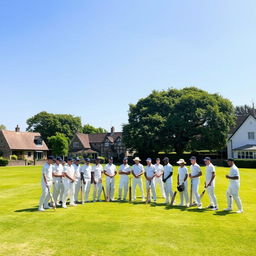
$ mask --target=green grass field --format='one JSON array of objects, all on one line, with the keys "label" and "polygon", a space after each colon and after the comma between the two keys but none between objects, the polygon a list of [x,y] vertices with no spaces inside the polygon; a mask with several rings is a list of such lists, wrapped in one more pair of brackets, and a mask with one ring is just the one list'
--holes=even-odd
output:
[{"label": "green grass field", "polygon": [[[38,203],[41,192],[40,182],[41,176],[41,167],[0,167],[0,197],[1,201],[0,208],[0,255],[32,255],[89,255],[93,256],[100,255],[112,256],[123,255],[131,256],[156,255],[212,255],[223,256],[227,255],[252,256],[256,255],[256,171],[251,169],[241,169],[241,186],[240,195],[242,199],[245,211],[243,214],[227,213],[220,211],[226,207],[226,198],[225,193],[228,183],[224,176],[229,169],[217,168],[216,192],[221,210],[217,212],[192,208],[186,209],[178,207],[166,208],[161,197],[156,205],[147,205],[140,203],[139,199],[134,203],[105,202],[97,203],[91,203],[65,209],[59,208],[55,213],[52,209],[45,212],[37,212]],[[209,204],[207,194],[203,200],[204,207]],[[175,167],[175,182],[177,173],[177,167]],[[201,179],[201,191],[204,184]],[[179,196],[177,200],[179,204]]]}]

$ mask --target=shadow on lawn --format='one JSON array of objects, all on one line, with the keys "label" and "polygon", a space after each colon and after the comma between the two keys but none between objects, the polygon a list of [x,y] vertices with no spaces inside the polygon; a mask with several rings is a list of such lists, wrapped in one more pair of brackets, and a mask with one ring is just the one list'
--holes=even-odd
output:
[{"label": "shadow on lawn", "polygon": [[29,208],[16,210],[13,212],[19,212],[17,213],[22,212],[34,212],[38,211],[38,207],[33,207],[35,208]]},{"label": "shadow on lawn", "polygon": [[229,211],[217,211],[212,215],[219,216],[224,216],[232,214],[237,214],[235,212]]}]

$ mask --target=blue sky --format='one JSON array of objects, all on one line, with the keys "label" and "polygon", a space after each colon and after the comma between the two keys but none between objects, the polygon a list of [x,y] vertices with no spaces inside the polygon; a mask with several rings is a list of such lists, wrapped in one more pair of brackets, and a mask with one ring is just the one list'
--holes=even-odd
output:
[{"label": "blue sky", "polygon": [[5,124],[8,129],[13,129],[18,123],[24,131],[26,127],[26,119],[43,110],[54,113],[70,113],[81,117],[83,122],[109,129],[112,124],[120,131],[122,123],[127,123],[128,103],[136,103],[138,99],[147,95],[154,89],[160,90],[172,87],[179,88],[194,86],[213,92],[218,92],[229,99],[236,105],[251,104],[252,100],[256,101],[256,1],[220,0],[211,1],[199,0],[171,0],[167,1],[143,0],[116,1],[56,0],[33,1],[29,0],[0,0],[0,83],[1,95],[0,106],[1,110],[0,123]]}]

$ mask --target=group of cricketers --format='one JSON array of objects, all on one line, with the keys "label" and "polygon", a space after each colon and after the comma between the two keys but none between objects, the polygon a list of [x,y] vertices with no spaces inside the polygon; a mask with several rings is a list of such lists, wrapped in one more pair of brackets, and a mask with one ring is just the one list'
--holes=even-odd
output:
[{"label": "group of cricketers", "polygon": [[[114,201],[116,175],[119,174],[120,178],[118,193],[118,200],[126,201],[129,187],[129,200],[136,201],[136,188],[139,187],[141,194],[142,200],[149,204],[153,198],[154,203],[157,201],[156,186],[160,186],[161,193],[167,205],[173,205],[177,192],[173,192],[173,167],[169,162],[169,158],[165,157],[163,160],[164,166],[158,157],[154,165],[151,158],[146,159],[146,166],[142,166],[140,157],[133,158],[134,163],[131,167],[128,163],[128,158],[123,158],[123,164],[118,168],[114,165],[112,156],[108,159],[108,163],[104,168],[101,164],[101,159],[97,158],[94,165],[91,165],[91,159],[85,158],[85,164],[81,166],[79,158],[73,159],[68,157],[67,162],[63,161],[61,157],[56,158],[49,156],[47,162],[42,169],[42,193],[39,204],[38,211],[43,211],[52,207],[61,206],[67,209],[67,200],[69,200],[69,206],[77,206],[80,200],[82,204],[89,203],[89,195],[91,187],[94,186],[93,195],[93,202],[100,201],[102,192],[106,201]],[[184,159],[180,159],[177,163],[178,165],[177,186],[180,196],[180,206],[188,207],[195,206],[202,210],[202,205],[201,198],[207,190],[209,198],[210,204],[207,208],[214,210],[218,210],[218,204],[215,192],[215,188],[216,170],[209,157],[204,158],[206,169],[204,190],[200,196],[199,191],[200,178],[202,175],[201,167],[198,165],[196,157],[192,156],[190,159],[191,164],[189,172]],[[240,179],[239,170],[235,164],[234,159],[228,159],[227,163],[230,168],[230,172],[226,177],[229,181],[229,185],[226,193],[228,206],[224,211],[231,211],[234,198],[238,208],[237,213],[243,213],[242,203],[239,195]],[[146,180],[146,199],[143,187],[143,175]],[[106,190],[102,182],[102,175],[106,175]],[[51,207],[48,205],[51,200]],[[51,192],[53,186],[53,193]]]}]

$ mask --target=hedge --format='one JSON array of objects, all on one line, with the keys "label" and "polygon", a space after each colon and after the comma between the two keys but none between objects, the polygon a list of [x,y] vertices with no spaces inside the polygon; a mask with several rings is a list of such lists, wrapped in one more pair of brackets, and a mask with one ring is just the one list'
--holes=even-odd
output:
[{"label": "hedge", "polygon": [[7,166],[9,162],[8,160],[3,158],[4,157],[0,157],[0,166]]}]

